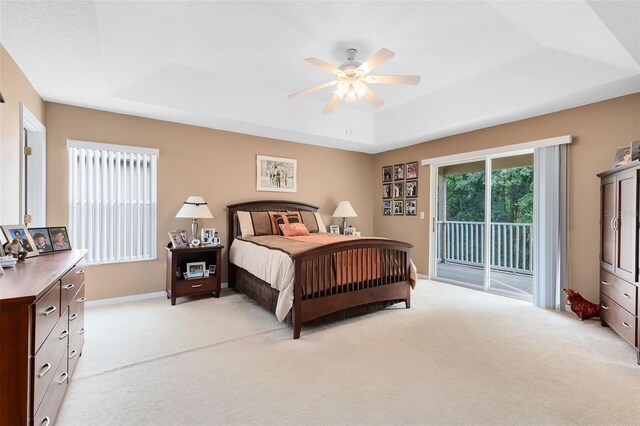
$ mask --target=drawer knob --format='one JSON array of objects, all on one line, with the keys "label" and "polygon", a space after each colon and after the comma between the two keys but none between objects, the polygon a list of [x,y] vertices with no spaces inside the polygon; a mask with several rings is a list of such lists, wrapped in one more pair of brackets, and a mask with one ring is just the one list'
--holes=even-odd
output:
[{"label": "drawer knob", "polygon": [[624,297],[631,299],[631,296],[629,294],[625,293],[624,294],[623,293]]},{"label": "drawer knob", "polygon": [[47,362],[41,369],[41,371],[38,376],[40,378],[44,377],[49,371],[51,367],[51,364]]},{"label": "drawer knob", "polygon": [[54,306],[50,306],[44,311],[44,315],[47,316],[55,312],[56,312],[57,308]]},{"label": "drawer knob", "polygon": [[45,416],[40,424],[42,426],[49,426],[50,422],[50,418],[47,416]]},{"label": "drawer knob", "polygon": [[75,350],[71,350],[73,351],[69,354],[68,358],[70,359],[74,358],[77,353],[77,351]]},{"label": "drawer knob", "polygon": [[79,275],[84,275],[85,273],[85,271],[84,270],[83,270],[76,271],[76,274]]},{"label": "drawer knob", "polygon": [[67,372],[65,372],[60,376],[60,380],[58,382],[59,384],[63,384],[67,379],[68,375],[67,376]]},{"label": "drawer knob", "polygon": [[68,284],[62,287],[66,290],[68,290],[72,289],[76,286],[73,284]]},{"label": "drawer knob", "polygon": [[622,322],[622,325],[627,328],[631,328],[629,324],[626,322]]},{"label": "drawer knob", "polygon": [[73,321],[73,320],[77,319],[78,315],[79,314],[75,313],[73,314],[69,317],[69,321]]},{"label": "drawer knob", "polygon": [[68,330],[65,330],[60,334],[59,339],[61,340],[67,337],[69,333]]},{"label": "drawer knob", "polygon": [[607,305],[602,304],[601,303],[601,307],[606,310],[610,309],[606,306]]},{"label": "drawer knob", "polygon": [[202,284],[196,284],[191,286],[193,287],[191,288],[197,288],[202,287]]},{"label": "drawer knob", "polygon": [[81,328],[78,334],[80,334],[80,335],[85,333],[85,328]]},{"label": "drawer knob", "polygon": [[82,298],[78,299],[79,304],[80,303],[84,303],[86,299],[85,297],[80,297]]},{"label": "drawer knob", "polygon": [[601,282],[602,285],[609,285],[609,283],[603,280]]}]

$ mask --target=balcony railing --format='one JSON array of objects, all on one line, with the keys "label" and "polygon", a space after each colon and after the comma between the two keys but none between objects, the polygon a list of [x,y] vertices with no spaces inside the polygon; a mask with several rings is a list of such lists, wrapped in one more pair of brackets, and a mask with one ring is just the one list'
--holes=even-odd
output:
[{"label": "balcony railing", "polygon": [[[532,235],[533,225],[521,223],[505,223],[491,222],[491,239],[490,262],[491,268],[506,271],[532,275],[533,271],[532,253],[533,245]],[[485,227],[483,222],[447,221],[438,221],[437,238],[437,262],[456,263],[484,267],[484,239]]]}]

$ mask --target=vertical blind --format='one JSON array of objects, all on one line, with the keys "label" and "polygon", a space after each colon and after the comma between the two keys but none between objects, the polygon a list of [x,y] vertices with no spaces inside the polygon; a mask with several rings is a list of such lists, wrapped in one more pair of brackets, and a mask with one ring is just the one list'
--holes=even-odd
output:
[{"label": "vertical blind", "polygon": [[69,231],[72,247],[87,250],[87,263],[104,263],[154,259],[156,255],[156,208],[157,204],[156,181],[157,150],[143,148],[74,141],[68,141],[70,172],[70,218]]}]

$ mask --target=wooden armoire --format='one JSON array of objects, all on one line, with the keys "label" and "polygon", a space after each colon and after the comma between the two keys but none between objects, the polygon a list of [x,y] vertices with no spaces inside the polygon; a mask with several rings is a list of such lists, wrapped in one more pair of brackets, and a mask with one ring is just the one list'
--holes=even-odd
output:
[{"label": "wooden armoire", "polygon": [[610,327],[636,350],[638,364],[640,364],[640,328],[638,322],[638,296],[640,256],[639,248],[640,236],[639,216],[640,188],[640,163],[636,161],[630,164],[607,171],[598,175],[601,179],[601,235],[600,258],[600,296],[602,324]]}]

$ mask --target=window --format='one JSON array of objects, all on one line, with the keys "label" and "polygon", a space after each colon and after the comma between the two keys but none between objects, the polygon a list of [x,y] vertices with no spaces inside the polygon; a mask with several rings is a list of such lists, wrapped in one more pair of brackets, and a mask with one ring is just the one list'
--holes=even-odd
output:
[{"label": "window", "polygon": [[86,261],[93,264],[156,259],[156,209],[157,205],[156,184],[156,170],[158,150],[154,149],[68,140],[70,172],[69,187],[70,215],[69,232],[73,248],[88,250]]}]

